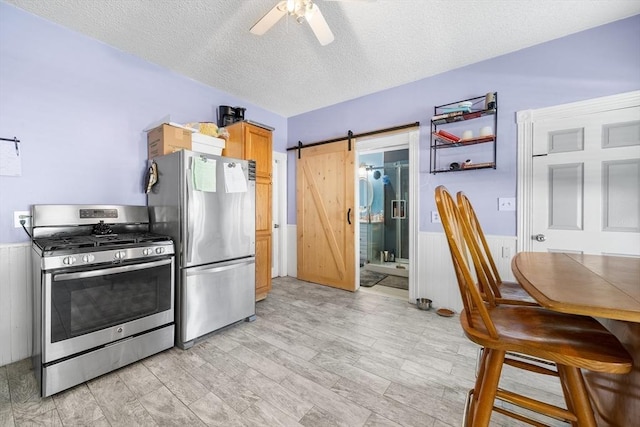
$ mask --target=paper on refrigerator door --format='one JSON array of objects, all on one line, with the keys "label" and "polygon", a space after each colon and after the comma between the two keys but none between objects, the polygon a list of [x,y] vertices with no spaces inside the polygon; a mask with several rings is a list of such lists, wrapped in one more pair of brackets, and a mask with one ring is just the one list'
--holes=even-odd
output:
[{"label": "paper on refrigerator door", "polygon": [[237,163],[224,163],[224,168],[225,188],[227,193],[247,192],[247,184],[244,173],[242,169],[241,164]]},{"label": "paper on refrigerator door", "polygon": [[212,192],[216,192],[216,160],[210,159],[203,157],[194,157],[192,166],[193,172],[194,189],[198,191]]}]

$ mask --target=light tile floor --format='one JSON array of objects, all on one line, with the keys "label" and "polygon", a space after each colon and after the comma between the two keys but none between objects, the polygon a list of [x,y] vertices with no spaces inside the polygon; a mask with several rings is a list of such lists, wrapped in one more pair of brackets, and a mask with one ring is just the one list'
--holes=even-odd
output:
[{"label": "light tile floor", "polygon": [[[132,426],[136,425],[287,426],[414,426],[437,427],[460,425],[466,392],[473,385],[477,348],[462,335],[458,317],[443,318],[430,311],[420,311],[406,301],[368,292],[351,293],[288,278],[280,278],[273,281],[273,290],[265,300],[257,304],[257,321],[250,323],[239,323],[208,337],[189,350],[171,349],[48,398],[41,399],[36,392],[36,380],[28,359],[0,368],[0,426],[51,425]],[[506,367],[500,386],[543,398],[552,403],[562,403],[560,387],[551,378],[511,371]],[[523,425],[494,412],[492,426]]]},{"label": "light tile floor", "polygon": [[374,285],[373,287],[361,287],[360,290],[361,292],[379,295],[402,300],[403,301],[409,301],[409,291],[407,290],[378,285]]}]

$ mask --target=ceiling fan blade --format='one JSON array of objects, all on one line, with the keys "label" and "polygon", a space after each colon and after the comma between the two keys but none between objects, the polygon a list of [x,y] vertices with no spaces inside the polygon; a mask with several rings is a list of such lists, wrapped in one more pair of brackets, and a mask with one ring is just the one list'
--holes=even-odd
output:
[{"label": "ceiling fan blade", "polygon": [[250,32],[256,35],[263,35],[284,16],[287,12],[287,4],[286,0],[282,0],[277,4],[255,24],[251,27]]},{"label": "ceiling fan blade", "polygon": [[313,3],[311,10],[306,13],[305,17],[311,28],[321,45],[326,45],[330,43],[334,40],[334,36],[326,21],[317,5]]}]

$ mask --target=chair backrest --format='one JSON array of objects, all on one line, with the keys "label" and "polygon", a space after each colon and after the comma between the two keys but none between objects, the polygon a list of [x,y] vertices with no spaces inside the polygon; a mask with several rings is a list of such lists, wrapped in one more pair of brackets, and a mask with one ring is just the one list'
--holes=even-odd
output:
[{"label": "chair backrest", "polygon": [[[488,300],[493,304],[495,298],[502,298],[499,287],[502,282],[498,269],[493,258],[488,244],[479,221],[471,203],[467,196],[462,191],[458,191],[457,198],[458,207],[462,216],[463,220],[467,222],[473,237],[472,243],[479,255],[479,259],[480,265],[484,271],[484,276],[487,280],[493,294],[493,297],[487,293]],[[481,289],[486,292],[487,289]]]},{"label": "chair backrest", "polygon": [[488,308],[483,299],[478,283],[487,282],[483,268],[476,268],[476,274],[479,279],[477,283],[472,276],[467,250],[475,266],[480,266],[480,258],[477,250],[473,244],[468,244],[473,238],[470,230],[466,227],[456,203],[445,187],[441,185],[436,188],[435,193],[436,204],[447,239],[460,292],[464,307],[464,314],[467,319],[467,323],[477,329],[480,325],[475,324],[474,314],[478,314],[488,334],[494,338],[498,338],[498,333],[491,319]]}]

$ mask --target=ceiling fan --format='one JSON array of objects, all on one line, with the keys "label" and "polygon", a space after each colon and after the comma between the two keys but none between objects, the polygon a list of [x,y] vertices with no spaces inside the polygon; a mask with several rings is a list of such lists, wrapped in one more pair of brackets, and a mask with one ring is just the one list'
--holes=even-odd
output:
[{"label": "ceiling fan", "polygon": [[[311,28],[321,45],[326,45],[330,43],[334,40],[334,36],[319,8],[312,0],[281,0],[251,28],[250,33],[258,35],[263,35],[283,17],[287,14],[295,18],[298,23],[308,22]],[[341,0],[332,0],[336,2]],[[367,2],[372,0],[363,0]]]}]

